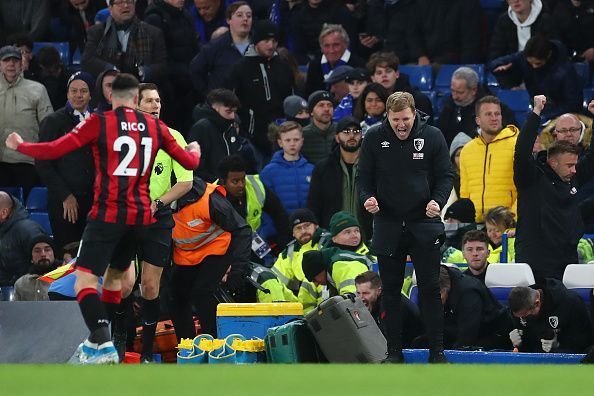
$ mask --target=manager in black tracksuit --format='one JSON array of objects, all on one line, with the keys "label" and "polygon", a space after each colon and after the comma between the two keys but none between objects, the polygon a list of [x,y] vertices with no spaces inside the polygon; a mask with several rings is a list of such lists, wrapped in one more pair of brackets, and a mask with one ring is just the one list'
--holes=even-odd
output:
[{"label": "manager in black tracksuit", "polygon": [[404,92],[394,92],[388,99],[386,106],[388,113],[386,121],[380,125],[369,129],[362,144],[357,180],[361,200],[368,211],[374,214],[374,226],[372,250],[377,256],[383,285],[389,362],[403,362],[402,350],[401,290],[407,253],[412,256],[417,276],[422,314],[430,345],[430,362],[443,362],[443,311],[440,299],[438,279],[440,260],[440,247],[444,239],[444,226],[439,217],[440,211],[448,199],[453,183],[453,175],[447,146],[443,135],[438,129],[427,124],[428,116],[415,110],[414,100],[411,94]]},{"label": "manager in black tracksuit", "polygon": [[[543,95],[534,96],[534,110],[529,115],[516,144],[514,159],[514,180],[518,193],[518,219],[515,244],[516,262],[528,263],[531,267],[537,282],[549,277],[561,280],[566,266],[572,263],[578,263],[577,244],[583,233],[583,223],[576,190],[594,175],[594,145],[590,145],[590,150],[578,160],[579,148],[566,142],[555,142],[549,149],[546,161],[533,160],[532,149],[541,122],[540,115],[547,100]],[[594,113],[594,100],[587,108]]]}]

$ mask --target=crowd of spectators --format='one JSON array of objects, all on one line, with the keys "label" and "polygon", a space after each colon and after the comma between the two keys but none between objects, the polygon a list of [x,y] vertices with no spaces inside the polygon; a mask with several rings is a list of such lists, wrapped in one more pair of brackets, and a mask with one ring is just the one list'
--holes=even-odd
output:
[{"label": "crowd of spectators", "polygon": [[[594,62],[594,0],[506,0],[496,9],[484,10],[480,0],[433,1],[429,0],[247,0],[3,0],[0,9],[0,187],[23,187],[25,198],[34,185],[48,186],[48,212],[54,239],[43,238],[44,231],[31,220],[18,198],[0,191],[0,286],[29,283],[30,292],[19,292],[18,297],[40,294],[37,277],[56,267],[66,246],[79,241],[91,203],[94,182],[92,152],[83,148],[57,161],[37,161],[6,148],[4,141],[9,132],[19,132],[26,142],[55,140],[94,113],[110,111],[111,83],[118,73],[126,72],[157,86],[164,106],[160,118],[190,141],[199,142],[203,157],[193,176],[224,186],[230,203],[252,228],[270,244],[273,256],[286,257],[291,232],[301,247],[312,241],[314,233],[301,242],[294,227],[308,223],[330,230],[336,213],[349,213],[362,237],[356,249],[373,237],[372,215],[362,208],[356,181],[361,143],[369,129],[385,122],[387,97],[398,90],[410,93],[424,120],[440,129],[448,146],[455,180],[448,204],[442,211],[447,233],[441,261],[472,264],[464,246],[486,244],[488,253],[480,267],[463,275],[449,268],[442,269],[445,306],[460,304],[463,288],[477,288],[470,275],[484,282],[485,263],[500,262],[503,233],[509,233],[506,261],[515,261],[514,230],[518,214],[518,169],[514,169],[514,155],[523,120],[508,105],[497,98],[497,89],[526,90],[529,97],[546,95],[546,107],[538,109],[544,129],[534,144],[533,157],[540,165],[547,161],[547,148],[559,141],[577,145],[580,158],[589,156],[592,127],[591,116],[584,107],[584,88],[592,84],[578,72],[575,63],[585,64],[588,77]],[[430,78],[435,79],[442,66],[456,64],[448,90],[437,92],[420,89],[400,66],[430,66]],[[581,178],[576,200],[586,204],[594,191],[594,182]],[[501,315],[500,307],[480,291],[481,300],[496,319]],[[473,342],[453,332],[447,342],[456,348]],[[521,312],[525,300],[543,298],[525,291],[516,305]],[[464,240],[465,232],[484,228],[487,235]],[[594,256],[584,241],[579,256],[582,262]],[[584,210],[585,231],[594,231],[593,221]],[[300,221],[303,208],[309,208],[308,221]],[[499,333],[488,341],[500,347]],[[473,329],[492,325],[487,320]],[[67,50],[62,52],[59,43],[67,43]],[[258,256],[266,266],[273,262]],[[303,274],[295,280],[307,282]]]}]

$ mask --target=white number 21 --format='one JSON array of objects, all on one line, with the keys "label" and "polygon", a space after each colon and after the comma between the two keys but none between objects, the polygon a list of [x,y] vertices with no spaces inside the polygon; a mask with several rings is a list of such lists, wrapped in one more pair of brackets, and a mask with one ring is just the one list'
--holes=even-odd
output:
[{"label": "white number 21", "polygon": [[[114,141],[113,148],[114,151],[118,152],[122,151],[123,146],[127,146],[127,152],[125,156],[114,171],[112,175],[119,176],[137,176],[138,172],[138,168],[133,168],[129,166],[137,152],[137,147],[136,142],[131,136],[120,136]],[[144,175],[148,167],[151,158],[152,144],[152,138],[148,137],[143,137],[141,140],[141,145],[144,150],[144,158],[143,167],[141,175],[142,177]]]}]

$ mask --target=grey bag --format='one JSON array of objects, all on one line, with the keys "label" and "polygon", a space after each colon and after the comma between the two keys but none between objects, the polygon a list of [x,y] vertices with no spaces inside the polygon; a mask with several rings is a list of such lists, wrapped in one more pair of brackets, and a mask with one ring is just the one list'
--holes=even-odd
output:
[{"label": "grey bag", "polygon": [[387,342],[371,314],[359,298],[353,294],[349,293],[344,295],[335,296],[325,300],[315,309],[307,314],[306,320],[311,331],[328,361],[332,363],[367,363],[380,362],[386,358],[387,350]]}]

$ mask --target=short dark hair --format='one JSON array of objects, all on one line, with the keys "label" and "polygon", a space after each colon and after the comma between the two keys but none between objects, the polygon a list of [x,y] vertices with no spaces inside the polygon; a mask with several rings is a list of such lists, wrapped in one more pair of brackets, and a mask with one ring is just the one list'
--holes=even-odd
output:
[{"label": "short dark hair", "polygon": [[218,103],[228,107],[234,108],[236,109],[240,107],[241,103],[236,94],[232,91],[228,89],[221,88],[217,88],[210,91],[207,95],[207,103],[211,106]]},{"label": "short dark hair", "polygon": [[480,110],[483,104],[487,104],[487,103],[491,104],[495,104],[501,107],[501,103],[500,99],[496,97],[491,95],[488,95],[481,98],[476,102],[475,107],[475,113],[478,117]]},{"label": "short dark hair", "polygon": [[127,91],[133,89],[138,89],[140,84],[138,80],[134,75],[127,73],[119,73],[113,81],[112,86],[112,91],[117,92],[122,92]]},{"label": "short dark hair", "polygon": [[226,20],[227,20],[231,19],[232,15],[236,12],[238,8],[245,5],[249,6],[251,8],[250,4],[245,1],[237,1],[232,3],[228,6],[227,7],[225,11],[225,16]]},{"label": "short dark hair", "polygon": [[369,282],[371,286],[372,289],[378,289],[382,287],[382,284],[380,276],[376,272],[372,271],[366,271],[356,276],[355,280],[355,284],[361,284]]},{"label": "short dark hair", "polygon": [[551,54],[553,49],[553,45],[551,41],[541,35],[535,35],[530,38],[526,43],[525,47],[523,51],[525,57],[532,57],[540,60],[544,60],[548,59]]},{"label": "short dark hair", "polygon": [[502,206],[495,206],[487,211],[484,216],[484,222],[487,223],[487,222],[502,226],[506,229],[513,228],[516,224],[514,214],[508,207]]},{"label": "short dark hair", "polygon": [[227,177],[229,172],[247,172],[247,166],[243,158],[238,154],[234,154],[223,158],[218,165],[219,177],[221,180],[225,180]]},{"label": "short dark hair", "polygon": [[480,230],[471,230],[467,232],[463,235],[461,247],[462,245],[462,249],[464,249],[465,244],[468,242],[481,242],[485,244],[488,248],[490,242],[489,241],[488,236],[484,231]]},{"label": "short dark hair", "polygon": [[154,90],[158,92],[158,93],[160,97],[160,93],[157,85],[153,83],[143,83],[139,84],[139,102],[142,100],[143,96],[143,92],[147,90]]},{"label": "short dark hair", "polygon": [[398,57],[394,52],[390,51],[379,51],[381,52],[376,52],[371,55],[368,62],[367,61],[366,67],[372,75],[377,67],[387,67],[391,68],[395,71],[398,71],[400,61]]},{"label": "short dark hair", "polygon": [[523,310],[528,310],[534,307],[534,304],[537,291],[529,287],[525,286],[519,286],[513,288],[510,293],[508,297],[508,304],[509,308],[512,313],[516,313]]},{"label": "short dark hair", "polygon": [[580,148],[576,145],[566,141],[555,140],[547,150],[547,159],[558,155],[567,153],[574,154],[579,156],[580,152]]}]

